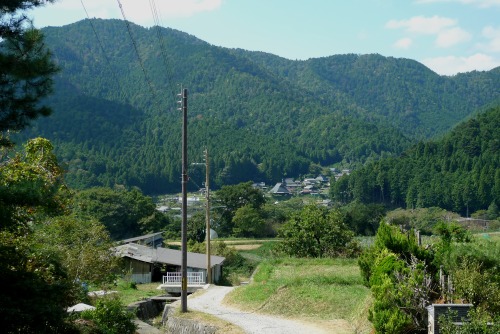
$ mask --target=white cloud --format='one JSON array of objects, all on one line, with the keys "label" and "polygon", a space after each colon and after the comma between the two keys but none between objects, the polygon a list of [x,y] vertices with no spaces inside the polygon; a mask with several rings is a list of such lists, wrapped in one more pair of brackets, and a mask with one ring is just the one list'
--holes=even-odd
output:
[{"label": "white cloud", "polygon": [[471,40],[472,36],[464,30],[458,27],[453,28],[444,30],[440,32],[437,37],[435,42],[438,47],[445,48],[450,47],[457,44]]},{"label": "white cloud", "polygon": [[445,57],[428,58],[420,61],[425,65],[440,75],[454,75],[458,73],[470,72],[474,70],[483,71],[491,70],[496,67],[500,66],[500,58],[495,59],[491,56],[484,54],[478,53],[468,57],[447,56]]},{"label": "white cloud", "polygon": [[488,44],[479,46],[482,49],[491,52],[500,52],[500,28],[495,28],[491,26],[488,26],[482,29],[482,36],[489,40]]},{"label": "white cloud", "polygon": [[[416,16],[409,19],[403,20],[391,20],[386,23],[386,28],[393,29],[404,29],[405,32],[420,35],[436,35],[435,44],[437,47],[444,48],[450,47],[457,44],[471,40],[472,35],[463,29],[457,26],[457,20],[445,17],[435,16],[430,17]],[[396,47],[405,45],[403,40],[398,40],[395,45]]]},{"label": "white cloud", "polygon": [[[222,4],[222,0],[159,0],[154,2],[160,18],[189,17],[199,13],[212,11],[218,9]],[[140,1],[134,0],[121,0],[122,5],[128,19],[134,22],[145,25],[152,20],[152,14],[150,1],[146,2],[145,0]]]},{"label": "white cloud", "polygon": [[496,6],[500,6],[500,0],[415,0],[415,3],[419,4],[438,3],[442,2],[461,3],[467,5],[474,5],[480,8],[488,8]]},{"label": "white cloud", "polygon": [[413,42],[411,38],[406,37],[406,38],[399,39],[399,40],[394,43],[394,47],[398,49],[409,49]]},{"label": "white cloud", "polygon": [[[153,17],[150,3],[154,3],[160,18],[185,17],[193,16],[198,13],[212,11],[218,9],[222,4],[222,0],[159,0],[155,1],[137,0],[120,0],[121,5],[128,20],[143,25],[150,25],[153,21]],[[84,0],[83,3],[90,17],[94,17],[106,19],[111,18],[122,18],[120,8],[117,1],[113,0]],[[49,8],[77,11],[83,11],[82,2],[78,0],[65,0],[63,1],[57,1]]]},{"label": "white cloud", "polygon": [[436,34],[443,30],[443,29],[455,26],[458,22],[456,20],[444,17],[437,16],[429,17],[418,16],[405,20],[391,20],[386,23],[386,28],[393,29],[398,29],[402,28],[409,32],[423,34]]}]

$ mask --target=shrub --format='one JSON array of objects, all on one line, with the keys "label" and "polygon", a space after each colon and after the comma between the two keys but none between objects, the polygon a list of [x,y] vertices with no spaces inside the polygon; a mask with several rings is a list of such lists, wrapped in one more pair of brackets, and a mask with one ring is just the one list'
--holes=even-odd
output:
[{"label": "shrub", "polygon": [[124,309],[119,298],[113,297],[107,297],[102,299],[97,300],[94,310],[89,310],[82,312],[81,319],[87,320],[93,322],[95,329],[94,333],[107,334],[135,334],[136,326],[133,321],[134,315]]}]

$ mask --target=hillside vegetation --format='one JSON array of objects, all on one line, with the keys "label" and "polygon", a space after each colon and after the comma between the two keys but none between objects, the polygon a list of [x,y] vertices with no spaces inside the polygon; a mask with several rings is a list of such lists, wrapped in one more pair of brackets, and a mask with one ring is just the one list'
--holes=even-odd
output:
[{"label": "hillside vegetation", "polygon": [[435,206],[469,216],[473,211],[490,209],[497,212],[500,204],[500,119],[500,106],[489,110],[459,125],[449,134],[438,140],[419,143],[398,158],[383,159],[367,165],[332,185],[332,196],[342,202],[357,201],[368,203],[379,203],[408,208]]},{"label": "hillside vegetation", "polygon": [[[46,101],[53,110],[52,116],[38,121],[21,137],[44,136],[54,143],[58,157],[66,163],[68,184],[77,188],[115,185],[138,186],[147,194],[179,191],[181,117],[176,108],[176,95],[182,86],[189,90],[189,161],[201,161],[203,148],[208,147],[211,155],[212,186],[217,187],[249,180],[271,182],[278,182],[285,176],[306,175],[314,165],[348,164],[354,166],[383,157],[399,155],[418,138],[428,138],[445,132],[477,110],[499,99],[500,69],[442,78],[414,60],[389,58],[378,55],[340,55],[303,61],[292,61],[268,54],[216,47],[187,34],[172,29],[155,27],[148,29],[129,24],[139,56],[135,52],[124,20],[92,20],[98,40],[88,19],[62,27],[50,27],[43,29],[48,44],[61,71],[55,79],[55,94]],[[203,180],[203,171],[194,170],[190,172],[192,180]]]}]

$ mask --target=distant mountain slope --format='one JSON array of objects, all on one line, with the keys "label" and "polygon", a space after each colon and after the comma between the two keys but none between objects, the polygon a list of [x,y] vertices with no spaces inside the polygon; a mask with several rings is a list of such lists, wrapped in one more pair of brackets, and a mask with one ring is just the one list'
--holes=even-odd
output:
[{"label": "distant mountain slope", "polygon": [[332,186],[332,193],[335,198],[343,202],[355,200],[367,203],[377,202],[410,208],[421,207],[440,207],[467,215],[478,210],[486,210],[491,205],[500,207],[500,105],[484,112],[469,120],[460,124],[451,132],[438,141],[421,142],[405,152],[398,158],[383,159],[367,165],[347,177],[341,179]]},{"label": "distant mountain slope", "polygon": [[[88,19],[63,27],[43,28],[47,43],[62,70],[56,79],[56,92],[48,101],[55,113],[48,118],[38,120],[23,136],[44,136],[53,141],[59,155],[68,165],[68,180],[73,187],[121,184],[139,186],[147,193],[162,193],[180,190],[180,115],[176,108],[176,95],[183,86],[189,90],[189,161],[200,161],[203,148],[208,147],[211,155],[213,186],[250,180],[276,182],[286,175],[295,176],[307,174],[312,164],[329,165],[343,161],[355,165],[384,156],[398,154],[409,146],[414,137],[435,135],[448,129],[480,107],[499,97],[499,70],[447,78],[438,76],[414,61],[381,57],[376,55],[363,56],[349,55],[298,61],[293,61],[262,53],[216,47],[187,34],[168,28],[143,28],[130,23],[130,30],[134,38],[132,44],[125,22],[118,20],[92,20],[98,39]],[[190,173],[193,187],[203,179],[203,172],[194,168]],[[136,48],[140,54],[141,64],[136,53]]]},{"label": "distant mountain slope", "polygon": [[344,108],[349,108],[349,104],[355,104],[372,117],[383,120],[404,131],[407,135],[420,138],[427,138],[444,133],[476,110],[500,98],[500,67],[487,72],[471,72],[450,77],[440,76],[414,60],[385,57],[376,54],[364,55],[348,54],[312,59],[305,61],[289,61],[270,54],[237,50],[238,54],[245,55],[306,90],[314,92],[325,99],[342,100]]}]

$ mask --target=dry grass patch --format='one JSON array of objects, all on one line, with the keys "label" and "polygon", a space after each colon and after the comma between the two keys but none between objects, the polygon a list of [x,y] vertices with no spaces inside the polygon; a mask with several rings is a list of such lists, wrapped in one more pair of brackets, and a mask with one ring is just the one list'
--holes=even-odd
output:
[{"label": "dry grass patch", "polygon": [[235,249],[240,251],[241,250],[245,251],[248,250],[254,250],[259,248],[263,245],[261,244],[244,244],[242,245],[231,245],[230,247],[234,248]]},{"label": "dry grass patch", "polygon": [[235,325],[224,320],[209,314],[201,312],[193,311],[189,311],[184,313],[180,312],[180,309],[177,309],[175,313],[175,317],[185,319],[193,320],[208,326],[212,326],[218,328],[216,333],[233,334],[243,334],[246,332],[243,329]]}]

